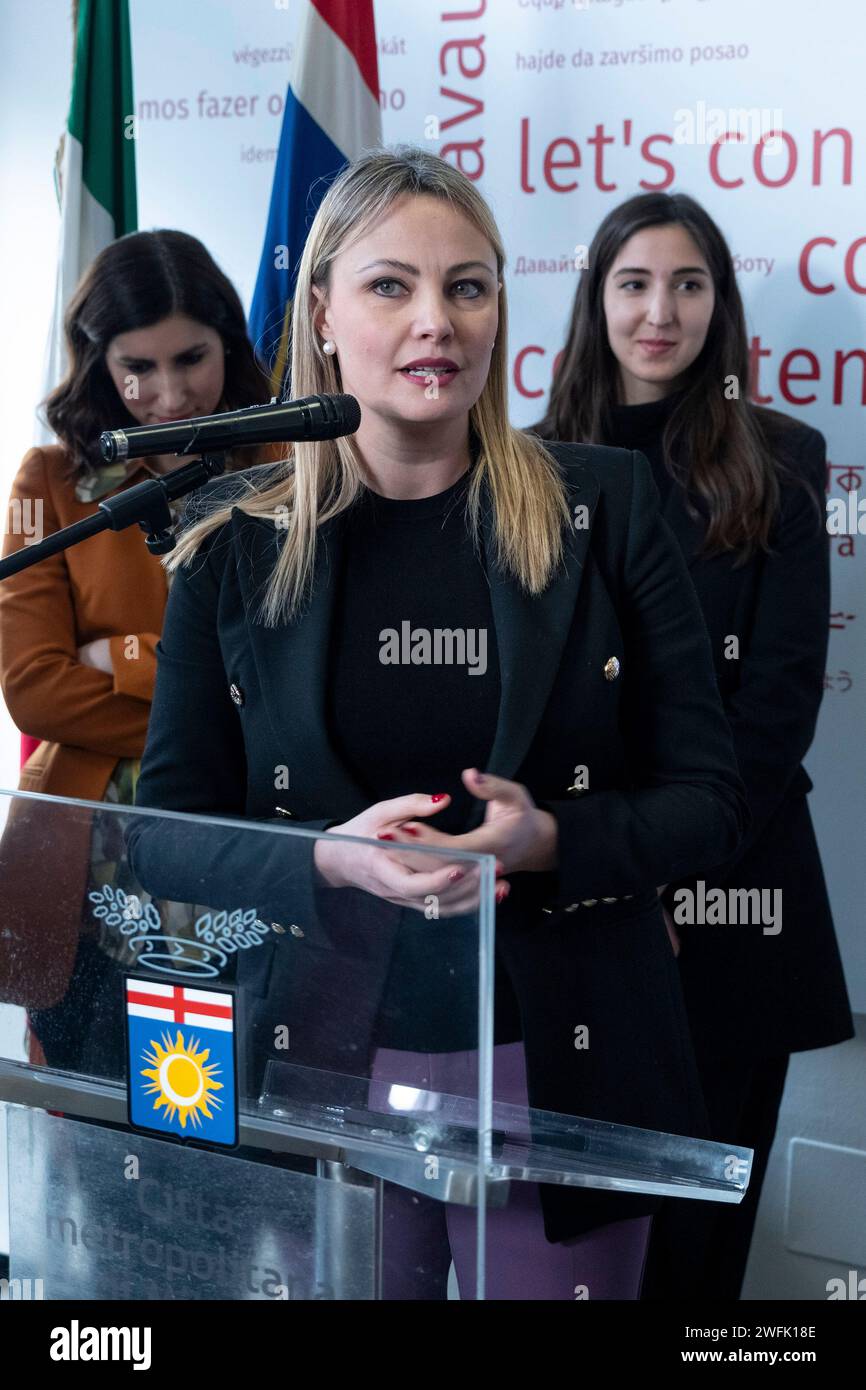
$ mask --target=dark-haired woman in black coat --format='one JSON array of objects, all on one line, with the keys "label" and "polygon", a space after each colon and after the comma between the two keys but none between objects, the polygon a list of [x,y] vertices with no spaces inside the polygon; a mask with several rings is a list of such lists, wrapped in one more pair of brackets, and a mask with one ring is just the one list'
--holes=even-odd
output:
[{"label": "dark-haired woman in black coat", "polygon": [[829,612],[829,543],[822,516],[826,446],[820,433],[748,401],[748,352],[743,308],[725,238],[702,207],[685,195],[647,194],[630,199],[607,215],[590,249],[546,415],[534,430],[543,437],[623,446],[641,451],[650,461],[666,520],[680,541],[710,634],[716,671],[749,801],[752,824],[736,855],[722,865],[707,864],[699,878],[661,886],[715,1136],[756,1150],[750,1190],[739,1208],[667,1202],[655,1219],[642,1297],[738,1299],[791,1053],[839,1043],[854,1033],[822,867],[806,798],[812,784],[801,763],[813,739],[823,688]]}]

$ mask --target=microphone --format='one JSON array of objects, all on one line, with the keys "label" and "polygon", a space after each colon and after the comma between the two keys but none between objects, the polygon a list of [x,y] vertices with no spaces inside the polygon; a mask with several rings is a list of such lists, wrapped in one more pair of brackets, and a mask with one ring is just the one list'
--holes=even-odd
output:
[{"label": "microphone", "polygon": [[183,455],[222,452],[238,447],[276,442],[332,439],[354,433],[360,424],[361,413],[358,401],[351,395],[313,395],[294,401],[261,405],[224,413],[100,433],[99,444],[103,458],[108,461],[160,454]]}]

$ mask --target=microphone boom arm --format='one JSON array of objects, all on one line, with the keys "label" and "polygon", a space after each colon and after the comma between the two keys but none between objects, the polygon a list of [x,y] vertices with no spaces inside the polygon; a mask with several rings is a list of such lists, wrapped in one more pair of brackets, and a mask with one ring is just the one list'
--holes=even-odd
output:
[{"label": "microphone boom arm", "polygon": [[176,544],[169,501],[193,491],[225,471],[225,453],[209,453],[161,477],[149,479],[98,503],[98,513],[57,531],[33,546],[25,546],[0,561],[0,581],[38,562],[108,529],[118,531],[138,523],[145,535],[145,542],[152,555],[169,553]]}]

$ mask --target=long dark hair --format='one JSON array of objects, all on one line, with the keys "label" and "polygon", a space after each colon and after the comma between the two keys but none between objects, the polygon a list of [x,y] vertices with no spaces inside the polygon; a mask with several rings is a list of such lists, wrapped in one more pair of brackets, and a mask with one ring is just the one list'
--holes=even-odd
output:
[{"label": "long dark hair", "polygon": [[[236,290],[199,239],[180,231],[162,229],[125,235],[102,249],[83,275],[67,307],[64,323],[70,366],[64,381],[43,401],[47,422],[69,452],[72,475],[103,463],[96,443],[101,430],[137,425],[111,378],[105,362],[105,352],[115,335],[155,324],[174,313],[181,313],[217,331],[227,352],[221,411],[263,403],[271,397],[267,379],[257,364],[247,334],[243,309]],[[260,460],[249,448],[228,462],[228,467],[247,467]]]},{"label": "long dark hair", "polygon": [[[786,415],[757,407],[748,401],[749,357],[744,310],[728,245],[718,226],[700,205],[687,195],[656,192],[635,196],[612,210],[597,229],[576,294],[565,346],[556,371],[545,417],[531,429],[544,438],[616,445],[610,412],[617,403],[618,363],[609,344],[603,302],[604,282],[623,244],[636,233],[651,226],[680,225],[688,231],[706,260],[715,288],[715,303],[704,346],[685,374],[682,393],[666,424],[662,442],[665,465],[677,483],[704,502],[709,519],[703,548],[710,554],[737,549],[740,564],[759,548],[770,550],[768,538],[780,504],[780,483],[795,476],[785,463],[786,445],[796,426]],[[736,378],[738,398],[726,397],[726,381]],[[804,481],[819,512],[821,503]]]}]

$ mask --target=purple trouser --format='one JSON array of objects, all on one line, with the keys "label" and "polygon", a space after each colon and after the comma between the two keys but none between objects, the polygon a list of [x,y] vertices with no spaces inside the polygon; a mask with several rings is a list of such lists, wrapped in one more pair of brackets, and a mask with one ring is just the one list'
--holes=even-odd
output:
[{"label": "purple trouser", "polygon": [[[634,1218],[605,1224],[569,1241],[550,1243],[545,1236],[538,1184],[513,1181],[508,1202],[504,1208],[487,1208],[486,1298],[496,1300],[638,1299],[652,1217]],[[388,1182],[384,1186],[384,1298],[394,1300],[445,1299],[448,1273],[453,1258],[461,1299],[475,1298],[476,1222],[475,1209],[422,1196]],[[394,1082],[466,1097],[476,1097],[478,1052],[414,1053],[378,1048],[373,1058],[371,1102],[382,1104],[385,1099],[376,1083]],[[494,1047],[493,1090],[495,1100],[528,1108],[525,1056],[522,1041]]]}]

